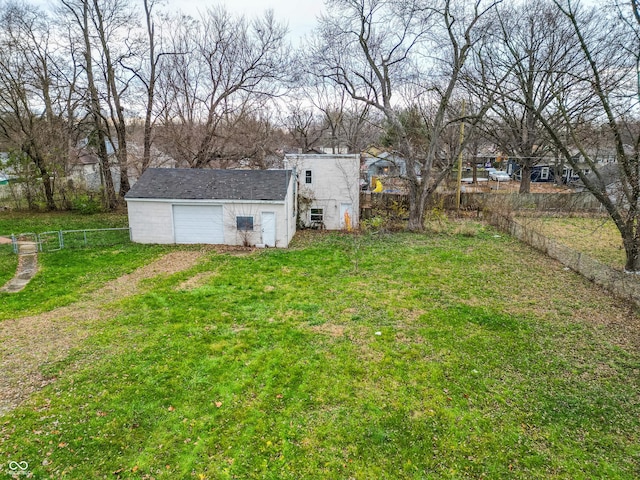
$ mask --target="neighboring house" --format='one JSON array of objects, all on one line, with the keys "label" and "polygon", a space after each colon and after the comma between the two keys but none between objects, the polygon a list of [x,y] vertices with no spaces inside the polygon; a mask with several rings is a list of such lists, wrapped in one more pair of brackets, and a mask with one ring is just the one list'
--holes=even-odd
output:
[{"label": "neighboring house", "polygon": [[297,177],[300,209],[298,222],[301,226],[334,230],[357,228],[359,220],[359,179],[360,157],[356,154],[349,155],[327,154],[310,155],[300,154],[287,154],[284,161],[285,167],[295,170]]},{"label": "neighboring house", "polygon": [[[606,191],[610,199],[615,203],[622,201],[626,204],[622,190],[622,183],[620,177],[620,168],[618,164],[614,163],[608,163],[597,168],[597,174],[593,172],[587,174],[587,178],[601,191]],[[575,182],[577,191],[585,191],[587,190],[582,181],[578,180]]]},{"label": "neighboring house", "polygon": [[[555,164],[543,161],[531,168],[531,182],[555,182],[554,165]],[[521,166],[517,163],[517,159],[510,159],[507,161],[506,172],[517,180],[522,180]]]},{"label": "neighboring house", "polygon": [[[89,191],[99,191],[103,186],[103,182],[99,156],[88,147],[88,139],[85,138],[79,142],[70,158],[67,177],[72,180],[75,184]],[[111,172],[115,190],[118,193],[120,184],[120,171],[115,154],[115,147],[107,138],[106,143],[107,152],[109,159]]]},{"label": "neighboring house", "polygon": [[227,170],[150,168],[144,172],[125,197],[128,207],[128,214],[132,241],[140,243],[181,244],[194,244],[261,245],[286,248],[295,233],[296,217],[295,183],[292,170]]},{"label": "neighboring house", "polygon": [[364,168],[367,181],[370,183],[374,177],[387,176],[392,176],[397,177],[406,175],[406,160],[402,157],[396,154],[389,152],[382,152],[374,156],[365,155],[364,164]]},{"label": "neighboring house", "polygon": [[[102,174],[99,159],[96,154],[83,150],[78,153],[76,158],[70,163],[68,177],[77,185],[89,191],[98,191],[103,187]],[[115,191],[118,192],[120,185],[120,170],[115,161],[113,154],[110,159],[111,163],[110,168],[112,175]]]}]

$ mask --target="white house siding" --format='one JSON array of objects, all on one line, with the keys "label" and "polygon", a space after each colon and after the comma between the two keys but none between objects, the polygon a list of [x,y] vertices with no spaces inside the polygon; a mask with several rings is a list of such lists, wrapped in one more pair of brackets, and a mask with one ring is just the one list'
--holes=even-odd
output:
[{"label": "white house siding", "polygon": [[172,204],[167,202],[127,200],[129,224],[131,229],[131,241],[138,243],[145,243],[170,244],[174,243]]},{"label": "white house siding", "polygon": [[[290,227],[292,222],[295,227],[295,219],[288,218],[291,206],[291,202],[286,202],[261,203],[251,202],[237,202],[224,204],[223,222],[224,226],[225,243],[232,245],[251,245],[264,244],[262,233],[262,213],[266,212],[275,213],[275,246],[281,248],[287,247],[293,235]],[[253,217],[253,231],[238,231],[236,220],[237,216],[246,216]]]},{"label": "white house siding", "polygon": [[[341,211],[341,204],[352,204],[351,225],[357,227],[359,220],[359,176],[360,160],[359,155],[340,155],[326,154],[308,155],[287,155],[285,159],[285,168],[295,168],[298,178],[299,194],[304,196],[306,191],[313,199],[309,210],[305,212],[307,226],[311,223],[310,215],[311,209],[322,208],[324,227],[331,230],[336,230],[344,228],[344,221]],[[311,184],[307,184],[305,172],[311,170]]]},{"label": "white house siding", "polygon": [[[174,205],[205,205],[222,206],[223,212],[224,244],[231,245],[254,245],[263,243],[262,234],[262,212],[270,212],[275,213],[276,247],[286,248],[295,233],[295,217],[293,217],[293,182],[291,182],[290,191],[285,202],[248,202],[236,201],[232,202],[215,200],[208,201],[160,200],[127,200],[129,221],[131,228],[131,241],[139,243],[176,244],[174,228],[173,209]],[[253,217],[253,231],[238,231],[236,227],[236,216],[248,216]]]}]

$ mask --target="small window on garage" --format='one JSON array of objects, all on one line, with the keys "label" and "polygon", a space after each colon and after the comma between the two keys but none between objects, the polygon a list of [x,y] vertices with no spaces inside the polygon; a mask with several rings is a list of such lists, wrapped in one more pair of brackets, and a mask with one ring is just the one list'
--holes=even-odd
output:
[{"label": "small window on garage", "polygon": [[310,170],[306,170],[305,173],[305,184],[311,184],[312,182],[312,171]]},{"label": "small window on garage", "polygon": [[236,217],[237,229],[239,231],[253,231],[254,227],[254,218],[251,216],[238,216]]},{"label": "small window on garage", "polygon": [[321,208],[312,208],[310,211],[311,216],[310,220],[312,221],[310,222],[323,222],[323,209]]}]

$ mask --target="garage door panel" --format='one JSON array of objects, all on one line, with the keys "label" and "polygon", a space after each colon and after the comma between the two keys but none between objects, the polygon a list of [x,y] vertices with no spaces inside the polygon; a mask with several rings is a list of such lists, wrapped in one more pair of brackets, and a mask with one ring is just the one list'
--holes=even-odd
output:
[{"label": "garage door panel", "polygon": [[220,244],[224,243],[223,211],[222,206],[202,205],[173,205],[174,228],[175,242],[182,244],[206,243],[211,244]]}]

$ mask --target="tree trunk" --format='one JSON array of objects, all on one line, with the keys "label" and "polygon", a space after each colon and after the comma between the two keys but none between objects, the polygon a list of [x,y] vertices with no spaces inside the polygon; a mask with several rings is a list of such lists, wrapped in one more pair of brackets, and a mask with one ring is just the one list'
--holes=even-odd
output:
[{"label": "tree trunk", "polygon": [[424,217],[425,207],[423,202],[416,198],[416,197],[420,198],[416,191],[415,196],[410,193],[409,202],[409,216],[407,228],[410,231],[415,232],[419,232],[423,231],[424,227]]},{"label": "tree trunk", "polygon": [[640,274],[640,223],[634,232],[633,226],[623,232],[623,241],[626,257],[625,268],[625,272],[631,273]]},{"label": "tree trunk", "polygon": [[45,193],[47,208],[47,210],[51,211],[56,210],[56,205],[54,200],[53,191],[53,187],[51,179],[48,173],[46,171],[42,173],[42,177],[43,185]]},{"label": "tree trunk", "polygon": [[88,0],[84,0],[82,4],[83,11],[81,28],[82,28],[85,50],[84,54],[85,58],[85,67],[90,98],[90,108],[95,130],[97,136],[98,150],[97,152],[100,164],[102,181],[105,195],[105,207],[109,210],[115,209],[116,203],[116,198],[112,175],[106,145],[105,133],[100,106],[100,102],[93,74],[93,61],[91,49],[91,41],[88,22],[89,22],[89,11]]},{"label": "tree trunk", "polygon": [[32,142],[22,148],[24,152],[34,163],[41,178],[44,191],[47,210],[51,211],[56,210],[56,207],[54,199],[53,187],[50,175],[43,159],[38,152],[38,149],[34,143]]},{"label": "tree trunk", "polygon": [[112,210],[116,208],[117,203],[111,168],[106,147],[104,133],[100,130],[98,130],[98,156],[101,172],[101,178],[104,191],[104,196],[105,208],[108,210]]},{"label": "tree trunk", "polygon": [[424,215],[425,209],[423,204],[419,202],[410,202],[409,218],[407,228],[409,231],[416,232],[422,232],[424,229]]},{"label": "tree trunk", "polygon": [[156,75],[156,69],[157,61],[155,53],[155,27],[152,18],[152,13],[153,3],[150,4],[148,0],[144,0],[145,17],[147,29],[147,33],[149,42],[149,65],[150,69],[147,87],[147,102],[145,112],[144,134],[143,147],[143,155],[140,175],[150,166],[151,161],[150,157],[151,153],[152,135],[153,126],[152,123],[155,89]]},{"label": "tree trunk", "polygon": [[530,165],[525,164],[521,166],[521,179],[519,191],[520,194],[530,193],[531,183],[531,173],[532,169]]}]

